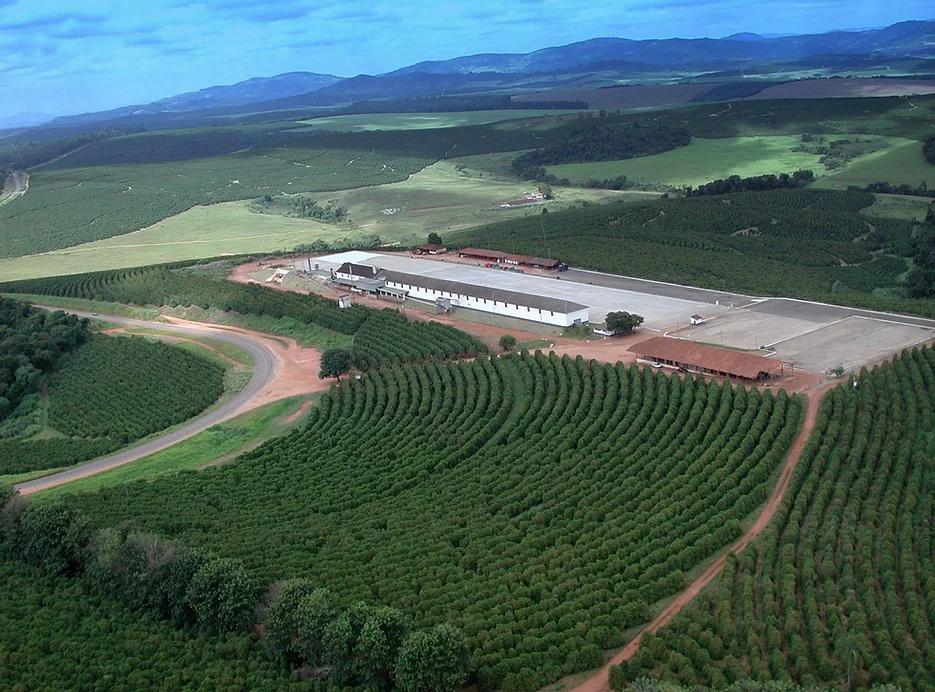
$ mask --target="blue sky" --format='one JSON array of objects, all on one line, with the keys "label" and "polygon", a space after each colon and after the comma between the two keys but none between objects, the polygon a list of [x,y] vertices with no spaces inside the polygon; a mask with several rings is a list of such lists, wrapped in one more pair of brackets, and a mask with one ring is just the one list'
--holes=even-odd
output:
[{"label": "blue sky", "polygon": [[740,31],[796,33],[816,33],[830,29],[871,27],[919,17],[925,3],[920,0],[789,0],[772,4],[747,0],[396,0],[388,3],[381,0],[85,0],[0,0],[0,117],[23,112],[69,114],[146,102],[181,92],[284,72],[303,70],[348,75],[385,72],[420,60],[441,59],[479,52],[522,52],[599,36],[649,38],[721,36]]}]

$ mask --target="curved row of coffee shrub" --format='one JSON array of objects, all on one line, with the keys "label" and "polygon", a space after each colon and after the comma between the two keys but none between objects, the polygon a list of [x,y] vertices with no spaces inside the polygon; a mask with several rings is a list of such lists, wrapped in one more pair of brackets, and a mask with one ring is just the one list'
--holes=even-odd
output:
[{"label": "curved row of coffee shrub", "polygon": [[41,380],[49,392],[47,424],[60,436],[32,439],[29,434],[40,414],[38,400],[28,411],[23,404],[16,412],[26,429],[19,435],[0,440],[0,474],[10,474],[69,466],[111,452],[125,445],[194,417],[218,400],[223,391],[224,369],[216,363],[178,347],[137,337],[118,337],[95,334],[58,362],[58,367]]},{"label": "curved row of coffee shrub", "polygon": [[740,522],[765,500],[771,474],[778,468],[797,427],[801,411],[798,399],[725,384],[659,374],[648,369],[529,354],[444,365],[434,361],[380,369],[341,384],[323,397],[305,429],[269,443],[229,465],[67,498],[101,526],[132,525],[240,560],[260,582],[299,576],[328,587],[346,603],[364,600],[398,607],[423,629],[447,621],[464,631],[481,687],[527,690],[601,663],[603,649],[619,645],[625,629],[645,621],[652,605],[683,587],[683,574],[740,534]]},{"label": "curved row of coffee shrub", "polygon": [[793,477],[785,499],[766,533],[739,558],[731,558],[714,588],[667,627],[644,638],[638,655],[611,675],[617,689],[624,689],[631,680],[648,675],[694,687],[720,688],[743,679],[790,682],[810,687],[863,688],[876,684],[894,684],[903,689],[931,690],[935,674],[935,565],[932,548],[932,522],[935,499],[932,484],[935,455],[935,350],[928,348],[904,352],[891,363],[861,373],[858,389],[845,385],[831,392],[823,403],[814,432]]}]

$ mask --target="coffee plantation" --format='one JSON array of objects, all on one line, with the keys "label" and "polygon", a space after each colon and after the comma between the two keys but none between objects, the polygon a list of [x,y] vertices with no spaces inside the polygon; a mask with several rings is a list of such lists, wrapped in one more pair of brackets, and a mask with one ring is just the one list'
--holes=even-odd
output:
[{"label": "coffee plantation", "polygon": [[765,499],[771,473],[778,467],[797,428],[802,406],[796,398],[695,379],[661,375],[644,369],[526,354],[445,365],[433,362],[376,370],[358,380],[345,381],[323,398],[304,430],[271,442],[227,466],[68,498],[100,526],[131,524],[240,560],[259,581],[305,575],[326,586],[347,602],[362,600],[398,607],[420,628],[448,622],[464,630],[482,686],[527,690],[600,663],[602,649],[620,644],[624,630],[645,620],[651,605],[682,587],[683,573],[740,534],[740,522]]},{"label": "coffee plantation", "polygon": [[835,688],[893,684],[904,690],[929,689],[935,676],[935,642],[930,598],[935,591],[932,544],[932,461],[935,457],[935,350],[928,348],[902,353],[893,362],[862,373],[856,389],[849,385],[837,388],[823,402],[819,420],[776,518],[764,535],[739,558],[730,559],[718,582],[702,599],[656,635],[645,638],[636,657],[611,676],[620,690],[630,681],[646,674],[694,687],[720,688],[743,679],[792,681],[808,687]]}]

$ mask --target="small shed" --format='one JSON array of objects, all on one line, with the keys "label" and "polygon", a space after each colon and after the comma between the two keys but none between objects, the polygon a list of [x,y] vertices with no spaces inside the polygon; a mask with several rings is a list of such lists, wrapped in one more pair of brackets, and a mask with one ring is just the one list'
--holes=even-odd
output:
[{"label": "small shed", "polygon": [[502,260],[507,254],[500,251],[469,247],[468,247],[459,251],[459,256],[463,258],[468,258],[494,262],[502,261]]},{"label": "small shed", "polygon": [[384,285],[377,289],[377,294],[379,298],[382,298],[392,300],[399,302],[403,302],[408,294],[407,290],[402,289],[386,285]]},{"label": "small shed", "polygon": [[424,243],[414,247],[414,253],[421,255],[438,255],[447,253],[447,248],[441,245],[432,243]]},{"label": "small shed", "polygon": [[696,314],[690,316],[690,321],[691,325],[698,325],[702,324],[705,320],[703,316]]},{"label": "small shed", "polygon": [[337,301],[338,308],[343,309],[350,308],[352,305],[352,298],[350,294],[339,295]]}]

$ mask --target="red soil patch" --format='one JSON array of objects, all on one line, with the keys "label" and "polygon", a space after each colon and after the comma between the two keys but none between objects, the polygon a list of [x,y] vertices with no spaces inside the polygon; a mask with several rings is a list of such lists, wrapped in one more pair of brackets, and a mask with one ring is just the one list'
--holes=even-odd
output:
[{"label": "red soil patch", "polygon": [[902,96],[921,95],[935,93],[935,80],[896,79],[884,78],[841,78],[837,79],[821,79],[793,81],[767,88],[750,98],[755,100],[789,98],[826,98]]},{"label": "red soil patch", "polygon": [[320,353],[314,349],[302,347],[295,340],[276,337],[253,331],[235,327],[202,323],[171,317],[165,318],[172,323],[216,330],[240,333],[262,342],[272,351],[276,360],[275,373],[268,386],[249,400],[237,411],[237,415],[275,401],[285,398],[327,390],[333,383],[319,378]]}]

